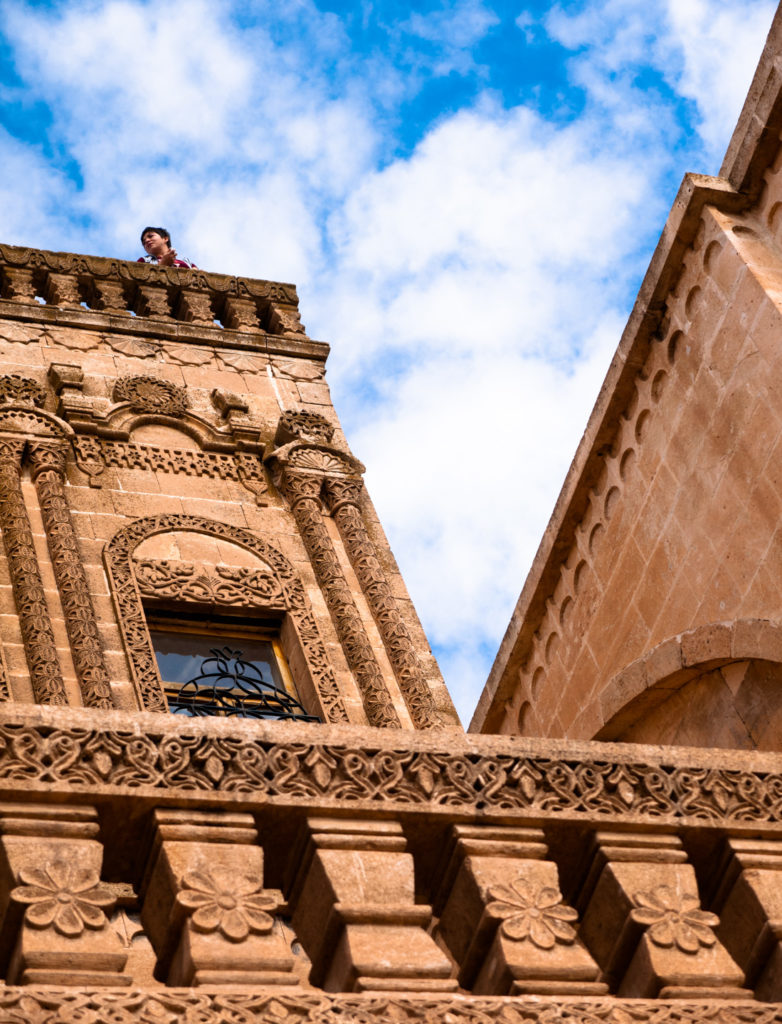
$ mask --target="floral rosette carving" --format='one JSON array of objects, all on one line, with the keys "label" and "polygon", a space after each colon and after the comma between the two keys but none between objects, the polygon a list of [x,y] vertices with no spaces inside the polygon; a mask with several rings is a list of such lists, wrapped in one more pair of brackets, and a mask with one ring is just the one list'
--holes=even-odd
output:
[{"label": "floral rosette carving", "polygon": [[658,946],[668,948],[675,946],[684,953],[696,954],[701,947],[713,947],[717,940],[712,930],[719,922],[717,915],[700,909],[700,900],[696,895],[686,894],[680,895],[669,886],[661,885],[650,891],[636,893],[633,897],[636,907],[631,912],[631,920],[646,927],[650,941]]},{"label": "floral rosette carving", "polygon": [[185,388],[168,381],[149,376],[126,376],[118,379],[114,386],[112,396],[115,402],[128,402],[133,411],[157,413],[172,416],[180,416],[187,410],[187,396]]},{"label": "floral rosette carving", "polygon": [[264,934],[270,932],[273,926],[272,914],[276,911],[278,905],[275,899],[264,891],[258,879],[246,875],[233,879],[229,885],[222,884],[207,869],[185,873],[182,880],[183,890],[177,896],[177,902],[189,912],[193,926],[198,932],[207,933],[218,932],[229,941],[236,943],[242,942],[252,933]]},{"label": "floral rosette carving", "polygon": [[529,941],[539,948],[546,950],[551,949],[558,943],[570,944],[576,940],[576,933],[570,922],[577,920],[577,911],[563,904],[561,895],[555,887],[537,885],[519,877],[508,885],[496,885],[489,888],[488,893],[493,901],[486,908],[488,914],[502,919],[500,931],[506,938],[516,941]]},{"label": "floral rosette carving", "polygon": [[20,879],[24,884],[13,889],[10,898],[28,906],[25,912],[25,922],[29,925],[43,929],[51,927],[64,937],[77,937],[83,933],[85,928],[100,929],[106,924],[107,919],[104,911],[114,906],[117,899],[108,887],[101,885],[95,872],[61,862],[56,862],[41,868],[25,868],[20,871]]},{"label": "floral rosette carving", "polygon": [[18,374],[0,375],[0,401],[18,403],[37,406],[43,406],[45,399],[45,390],[33,379]]}]

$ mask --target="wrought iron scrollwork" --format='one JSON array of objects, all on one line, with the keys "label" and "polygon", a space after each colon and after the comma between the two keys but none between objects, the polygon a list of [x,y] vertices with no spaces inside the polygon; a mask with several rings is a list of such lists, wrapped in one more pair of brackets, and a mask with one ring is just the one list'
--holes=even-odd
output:
[{"label": "wrought iron scrollwork", "polygon": [[211,657],[204,659],[199,675],[184,683],[176,690],[167,689],[168,706],[172,713],[190,716],[227,716],[319,722],[319,717],[308,714],[302,705],[286,691],[267,679],[258,667],[241,659],[242,652],[227,647],[210,649]]}]

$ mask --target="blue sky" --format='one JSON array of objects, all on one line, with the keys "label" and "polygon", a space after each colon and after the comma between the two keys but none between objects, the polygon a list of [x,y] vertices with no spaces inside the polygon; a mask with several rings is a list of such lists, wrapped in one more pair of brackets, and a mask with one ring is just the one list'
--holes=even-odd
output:
[{"label": "blue sky", "polygon": [[369,466],[368,485],[464,721],[469,719],[682,175],[686,170],[717,173],[776,6],[767,0],[580,0],[557,5],[496,0],[445,0],[420,4],[202,0],[173,4],[119,0],[46,4],[5,1],[0,14],[0,218],[3,240],[23,245],[136,257],[138,229],[146,223],[165,223],[178,249],[208,269],[297,282],[309,334],[333,344],[328,380],[354,452]]}]

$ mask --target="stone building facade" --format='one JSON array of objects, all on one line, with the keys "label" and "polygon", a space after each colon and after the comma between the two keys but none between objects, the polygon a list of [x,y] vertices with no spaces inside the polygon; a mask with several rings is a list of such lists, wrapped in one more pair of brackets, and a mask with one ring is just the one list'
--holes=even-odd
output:
[{"label": "stone building facade", "polygon": [[[306,337],[292,285],[77,255],[0,247],[0,1024],[414,1024],[767,1023],[782,1018],[782,793],[774,685],[780,629],[773,559],[779,417],[774,406],[779,281],[777,152],[782,125],[781,20],[777,19],[721,179],[687,178],[478,712],[479,732],[463,733],[333,409],[323,374],[328,347]],[[710,695],[725,684],[744,733]],[[733,747],[719,752],[660,745],[682,741]]]}]

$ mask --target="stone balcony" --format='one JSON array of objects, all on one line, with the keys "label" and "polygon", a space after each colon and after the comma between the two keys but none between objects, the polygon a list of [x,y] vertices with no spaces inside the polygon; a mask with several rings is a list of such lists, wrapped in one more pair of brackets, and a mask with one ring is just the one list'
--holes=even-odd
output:
[{"label": "stone balcony", "polygon": [[[724,1021],[772,1019],[781,993],[782,801],[778,756],[592,743],[466,736],[453,731],[412,734],[380,729],[225,720],[6,705],[0,720],[0,964],[7,986],[0,990],[0,1020],[337,1021],[517,1022],[568,1015],[585,1021],[681,1019],[711,1006],[711,1016]],[[23,1006],[56,1008],[60,1016],[24,1016]]]},{"label": "stone balcony", "polygon": [[260,348],[270,352],[317,354],[324,359],[329,346],[310,340],[300,319],[295,285],[181,268],[171,268],[109,258],[32,249],[0,244],[0,311],[3,317],[80,327],[106,329],[131,334],[206,341],[217,346]]}]

